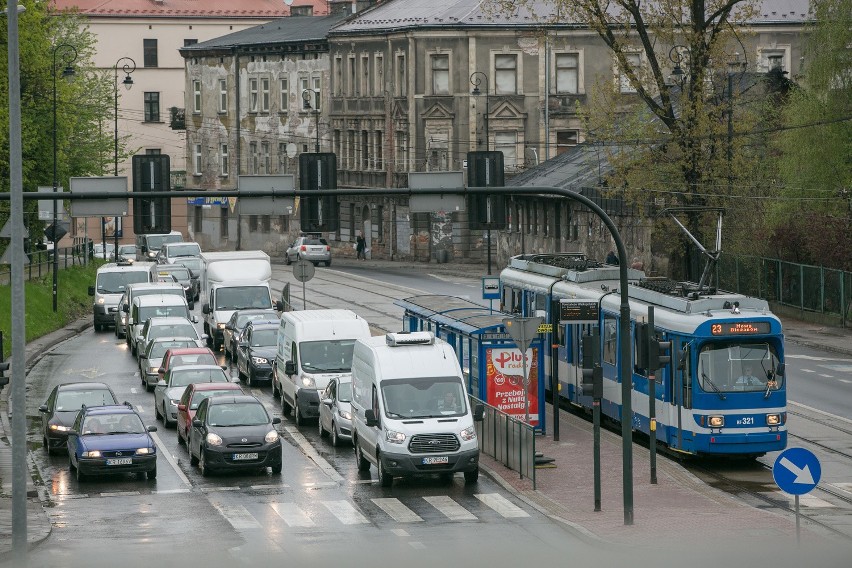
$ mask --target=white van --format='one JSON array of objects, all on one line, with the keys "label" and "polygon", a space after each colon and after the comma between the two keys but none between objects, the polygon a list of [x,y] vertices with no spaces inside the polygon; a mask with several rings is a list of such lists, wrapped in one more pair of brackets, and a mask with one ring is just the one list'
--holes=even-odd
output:
[{"label": "white van", "polygon": [[129,331],[133,324],[133,320],[130,314],[133,301],[138,297],[149,295],[170,294],[185,297],[185,293],[181,285],[177,283],[153,282],[137,283],[127,286],[123,303],[120,307],[125,313],[125,329],[121,332],[125,337],[127,345],[130,346]]},{"label": "white van", "polygon": [[96,332],[115,324],[115,316],[121,298],[130,284],[154,281],[153,263],[145,262],[121,262],[104,264],[97,270],[95,285],[88,288],[89,295],[94,297],[93,308],[94,328]]},{"label": "white van", "polygon": [[273,367],[273,396],[281,396],[283,414],[288,414],[293,410],[296,424],[300,426],[309,418],[319,418],[320,393],[325,389],[332,378],[349,378],[353,348],[356,340],[369,338],[371,334],[367,322],[349,310],[307,310],[283,313],[279,326],[276,358]]},{"label": "white van", "polygon": [[402,332],[360,340],[355,345],[352,366],[353,395],[352,402],[353,443],[359,471],[369,471],[371,463],[377,466],[380,484],[386,487],[392,484],[394,476],[402,476],[437,473],[450,478],[455,472],[464,472],[466,484],[478,481],[479,446],[474,421],[482,421],[483,407],[470,408],[463,377],[456,353],[450,345],[429,332]]},{"label": "white van", "polygon": [[144,325],[151,317],[184,317],[197,324],[198,319],[190,313],[185,297],[172,294],[156,294],[154,295],[137,296],[130,307],[129,320],[133,322],[128,328],[127,334],[132,354],[138,358],[141,354],[139,350],[139,343]]}]

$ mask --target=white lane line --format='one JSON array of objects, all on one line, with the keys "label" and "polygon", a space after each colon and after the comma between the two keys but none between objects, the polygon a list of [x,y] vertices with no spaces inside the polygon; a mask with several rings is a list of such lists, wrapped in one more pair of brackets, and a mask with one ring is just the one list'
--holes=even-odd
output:
[{"label": "white lane line", "polygon": [[316,524],[294,503],[271,503],[270,505],[289,527],[312,527]]},{"label": "white lane line", "polygon": [[[186,475],[182,471],[174,458],[165,448],[166,447],[156,432],[151,432],[150,435],[153,439],[157,447],[161,451],[158,451],[158,455],[163,456],[186,486],[192,486]],[[139,412],[142,412],[141,408]]]},{"label": "white lane line", "polygon": [[409,542],[409,543],[414,549],[418,550],[422,550],[426,548],[426,544],[425,546],[422,542],[416,541]]},{"label": "white lane line", "polygon": [[229,523],[237,530],[256,529],[262,528],[259,522],[250,514],[246,508],[239,504],[227,505],[211,497],[210,502]]},{"label": "white lane line", "polygon": [[79,499],[88,498],[90,494],[57,494],[52,497],[57,500],[66,500]]},{"label": "white lane line", "polygon": [[403,523],[424,521],[422,518],[396,498],[373,498],[371,501],[397,522]]},{"label": "white lane line", "polygon": [[341,501],[321,501],[321,504],[324,506],[345,525],[362,524],[370,523],[352,504],[347,501],[339,500]]},{"label": "white lane line", "polygon": [[[811,495],[802,495],[800,498],[800,504],[802,507],[813,508],[836,508],[836,505]],[[785,495],[791,505],[795,503],[795,498],[788,495]]]},{"label": "white lane line", "polygon": [[844,379],[838,379],[840,383],[841,382],[847,384],[848,384],[852,383],[852,381]]},{"label": "white lane line", "polygon": [[832,378],[835,376],[831,375],[822,373],[819,373],[819,376],[826,378]]},{"label": "white lane line", "polygon": [[450,497],[446,496],[427,496],[423,497],[426,501],[449,519],[454,521],[473,520],[477,520],[476,516],[460,505]]},{"label": "white lane line", "polygon": [[277,489],[282,488],[286,489],[291,487],[287,484],[264,484],[260,485],[250,485],[250,489],[254,490],[269,489]]},{"label": "white lane line", "polygon": [[838,483],[828,484],[830,485],[847,493],[848,493],[852,494],[852,483],[842,482],[844,483]]},{"label": "white lane line", "polygon": [[178,488],[180,489],[158,490],[152,492],[152,493],[160,495],[175,494],[179,494],[190,493],[192,490],[185,488]]},{"label": "white lane line", "polygon": [[203,488],[200,490],[204,493],[210,493],[228,491],[239,491],[241,488],[238,486],[220,486],[218,487]]},{"label": "white lane line", "polygon": [[130,390],[132,394],[137,394],[137,389],[134,387],[133,386]]},{"label": "white lane line", "polygon": [[140,495],[140,491],[116,491],[114,492],[101,492],[99,496],[103,497],[131,496]]},{"label": "white lane line", "polygon": [[375,480],[371,479],[369,480],[356,480],[350,481],[350,483],[355,484],[375,484],[379,482],[379,480]]},{"label": "white lane line", "polygon": [[529,517],[529,514],[522,509],[513,504],[501,495],[494,493],[489,494],[476,494],[475,497],[481,501],[481,502],[495,511],[505,518],[516,518]]},{"label": "white lane line", "polygon": [[406,537],[410,536],[408,532],[406,530],[402,529],[392,529],[392,531],[391,532],[398,536],[402,537]]},{"label": "white lane line", "polygon": [[338,486],[338,482],[308,482],[302,484],[302,486],[309,489],[311,488],[334,487]]},{"label": "white lane line", "polygon": [[320,469],[330,478],[336,482],[343,481],[343,477],[316,451],[310,443],[295,427],[287,426],[285,430],[299,446],[308,458],[315,462]]},{"label": "white lane line", "polygon": [[145,412],[142,406],[138,405],[137,406],[137,410],[139,413],[143,413]]},{"label": "white lane line", "polygon": [[815,370],[803,368],[802,370],[801,368],[801,372],[809,373],[813,373],[817,372]]}]

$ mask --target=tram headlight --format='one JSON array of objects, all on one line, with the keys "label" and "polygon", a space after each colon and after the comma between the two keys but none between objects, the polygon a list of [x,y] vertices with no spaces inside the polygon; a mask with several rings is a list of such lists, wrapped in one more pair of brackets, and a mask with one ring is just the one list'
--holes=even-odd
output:
[{"label": "tram headlight", "polygon": [[781,415],[776,413],[777,414],[766,414],[766,422],[767,426],[779,426],[781,423]]},{"label": "tram headlight", "polygon": [[724,425],[724,416],[708,416],[708,426],[711,428],[722,428]]}]

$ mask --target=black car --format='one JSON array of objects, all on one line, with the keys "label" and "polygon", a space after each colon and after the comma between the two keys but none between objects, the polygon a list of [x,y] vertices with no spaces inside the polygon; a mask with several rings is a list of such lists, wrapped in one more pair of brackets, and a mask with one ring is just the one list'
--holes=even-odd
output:
[{"label": "black car", "polygon": [[72,428],[75,418],[83,406],[94,406],[113,405],[117,404],[117,400],[112,390],[106,384],[97,382],[79,382],[62,384],[55,386],[45,403],[39,407],[41,419],[44,449],[49,453],[66,448],[68,433]]},{"label": "black car", "polygon": [[276,356],[278,331],[280,325],[279,321],[269,321],[260,320],[249,322],[240,337],[240,341],[238,345],[236,363],[238,374],[241,379],[245,378],[249,387],[254,386],[261,382],[272,382],[272,363]]},{"label": "black car", "polygon": [[190,309],[194,309],[194,304],[195,300],[198,296],[198,292],[197,288],[200,289],[200,284],[198,280],[192,280],[191,272],[186,266],[175,264],[165,264],[157,266],[156,270],[158,277],[170,276],[171,280],[181,285],[184,291]]},{"label": "black car", "polygon": [[237,350],[240,336],[249,322],[257,320],[273,321],[278,319],[277,311],[270,309],[244,309],[235,311],[227,323],[223,332],[223,344],[225,353],[235,364],[237,359]]},{"label": "black car", "polygon": [[281,441],[274,425],[281,423],[280,417],[271,418],[262,403],[253,396],[220,394],[204,399],[199,406],[189,432],[188,447],[191,465],[198,465],[202,475],[207,476],[216,471],[256,470],[261,472],[270,466],[273,474],[281,474],[283,461]]},{"label": "black car", "polygon": [[200,279],[203,268],[202,259],[195,257],[181,257],[176,259],[174,264],[182,265],[189,269],[193,288],[195,294],[192,301],[198,301],[200,294]]}]

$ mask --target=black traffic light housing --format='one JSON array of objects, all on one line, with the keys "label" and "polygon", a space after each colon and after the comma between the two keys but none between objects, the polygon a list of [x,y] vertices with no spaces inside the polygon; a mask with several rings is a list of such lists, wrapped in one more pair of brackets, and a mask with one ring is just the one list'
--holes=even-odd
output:
[{"label": "black traffic light housing", "polygon": [[667,365],[671,362],[671,354],[672,342],[659,340],[656,335],[652,334],[648,340],[648,365],[649,371],[655,371],[660,369]]},{"label": "black traffic light housing", "polygon": [[9,370],[10,364],[9,362],[0,362],[0,391],[5,386],[9,384],[9,378],[4,374]]},{"label": "black traffic light housing", "polygon": [[600,352],[600,343],[597,331],[592,335],[584,335],[582,338],[582,376],[581,393],[585,396],[591,396],[595,399],[599,400],[603,398],[602,372]]},{"label": "black traffic light housing", "polygon": [[[299,206],[301,230],[305,232],[335,232],[339,230],[339,209],[337,195],[327,195],[320,197],[301,197]],[[300,190],[311,190],[337,189],[336,170],[336,155],[332,153],[301,153],[299,160]]]}]

